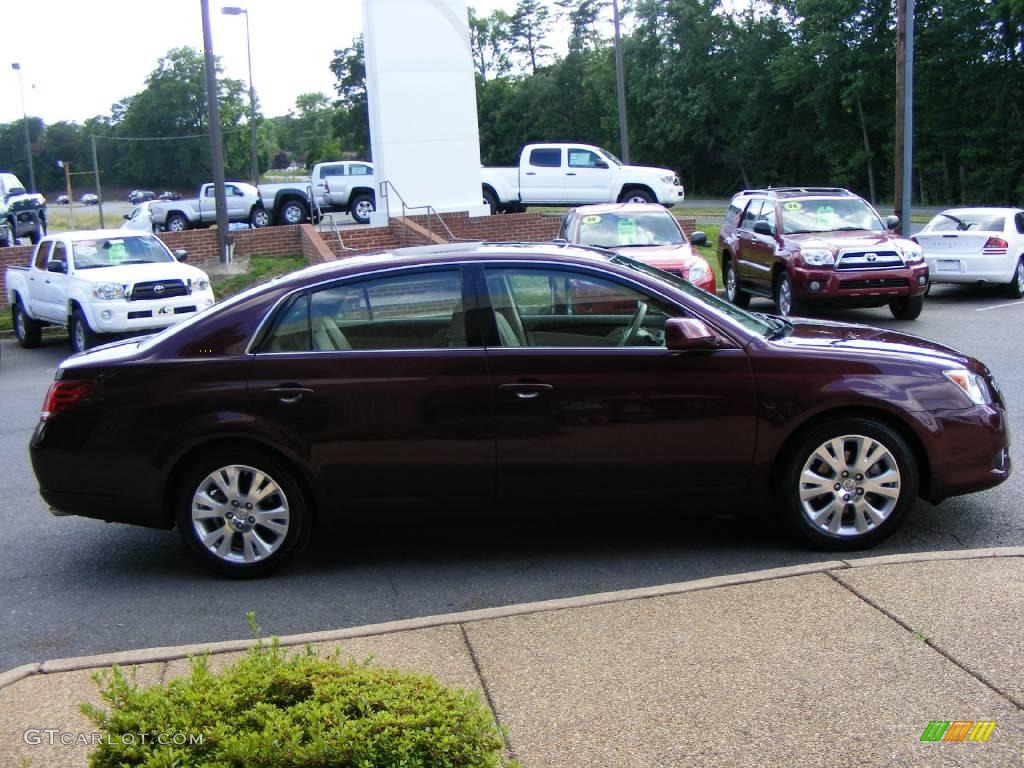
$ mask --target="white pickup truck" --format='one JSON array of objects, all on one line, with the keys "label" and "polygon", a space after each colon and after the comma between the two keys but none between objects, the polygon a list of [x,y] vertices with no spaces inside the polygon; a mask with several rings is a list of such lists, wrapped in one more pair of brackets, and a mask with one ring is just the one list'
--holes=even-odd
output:
[{"label": "white pickup truck", "polygon": [[595,203],[627,202],[634,203],[658,203],[670,207],[683,201],[684,190],[675,171],[652,167],[625,165],[611,153],[596,146],[573,143],[532,143],[522,148],[518,168],[482,168],[483,201],[490,206],[492,213],[522,210],[531,205],[574,206]]},{"label": "white pickup truck", "polygon": [[[198,198],[152,203],[150,209],[154,228],[170,231],[181,231],[191,228],[207,227],[216,223],[215,184],[207,183],[200,187]],[[268,226],[271,222],[271,214],[264,207],[259,191],[253,185],[242,182],[230,181],[225,184],[228,223],[247,223],[254,228]]]},{"label": "white pickup truck", "polygon": [[29,266],[8,268],[6,272],[7,298],[11,306],[16,337],[22,348],[39,346],[42,328],[48,324],[69,327],[72,350],[83,351],[100,342],[104,334],[139,334],[161,329],[186,319],[214,304],[214,297],[208,276],[201,270],[183,263],[187,255],[185,251],[170,252],[164,243],[152,234],[122,230],[96,230],[56,234],[43,237],[36,247]]}]

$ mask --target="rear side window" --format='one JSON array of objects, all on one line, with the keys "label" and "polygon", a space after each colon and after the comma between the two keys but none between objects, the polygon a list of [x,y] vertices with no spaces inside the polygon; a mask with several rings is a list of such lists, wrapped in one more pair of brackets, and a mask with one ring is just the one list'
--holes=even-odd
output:
[{"label": "rear side window", "polygon": [[35,267],[40,270],[45,270],[53,243],[51,242],[43,242],[36,248]]},{"label": "rear side window", "polygon": [[561,163],[561,156],[562,152],[560,148],[537,148],[531,150],[529,162],[531,166],[540,167],[560,167]]},{"label": "rear side window", "polygon": [[347,175],[345,166],[338,165],[340,166],[329,166],[321,168],[321,177],[323,178]]}]

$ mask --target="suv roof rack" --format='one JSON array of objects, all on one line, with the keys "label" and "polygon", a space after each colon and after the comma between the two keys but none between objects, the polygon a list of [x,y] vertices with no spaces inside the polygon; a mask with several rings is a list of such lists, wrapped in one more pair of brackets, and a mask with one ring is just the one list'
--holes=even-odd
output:
[{"label": "suv roof rack", "polygon": [[832,187],[816,187],[810,186],[804,187],[788,186],[786,187],[770,187],[758,189],[750,189],[744,190],[739,194],[769,194],[782,197],[798,196],[803,195],[817,195],[848,196],[853,197],[857,195],[844,188]]}]

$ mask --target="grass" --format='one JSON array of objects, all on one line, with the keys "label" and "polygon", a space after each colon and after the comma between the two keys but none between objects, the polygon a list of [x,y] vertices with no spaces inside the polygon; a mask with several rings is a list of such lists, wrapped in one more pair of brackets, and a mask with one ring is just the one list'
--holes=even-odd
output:
[{"label": "grass", "polygon": [[707,236],[707,245],[698,247],[695,249],[709,264],[715,275],[716,287],[720,289],[724,286],[722,278],[720,261],[717,256],[717,241],[720,227],[717,223],[712,225],[698,226],[696,230],[705,232]]},{"label": "grass", "polygon": [[[64,231],[100,229],[98,206],[81,207],[76,206],[73,211],[73,220],[71,209],[66,206],[47,205],[47,216],[48,228]],[[123,222],[122,216],[113,214],[109,211],[104,211],[104,222],[108,228],[119,228]],[[27,237],[22,243],[27,245]]]},{"label": "grass", "polygon": [[303,256],[278,257],[254,256],[250,258],[250,270],[244,274],[225,276],[211,276],[211,281],[215,296],[221,300],[257,284],[267,281],[273,277],[291,272],[306,266],[308,262]]}]

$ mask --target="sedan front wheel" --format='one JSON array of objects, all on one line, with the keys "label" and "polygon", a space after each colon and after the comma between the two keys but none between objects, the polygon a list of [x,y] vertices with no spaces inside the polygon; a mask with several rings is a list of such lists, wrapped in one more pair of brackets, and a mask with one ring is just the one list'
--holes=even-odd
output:
[{"label": "sedan front wheel", "polygon": [[792,527],[806,540],[817,547],[829,550],[853,550],[871,546],[885,539],[897,529],[913,505],[918,493],[918,470],[914,454],[903,437],[885,424],[869,419],[847,418],[834,421],[813,429],[800,440],[785,470],[781,489],[784,513]]},{"label": "sedan front wheel", "polygon": [[259,451],[241,449],[218,451],[195,463],[185,474],[177,505],[177,525],[186,545],[212,569],[224,575],[242,578],[263,576],[278,570],[303,550],[310,539],[310,518],[305,497],[291,470],[282,462]]}]

